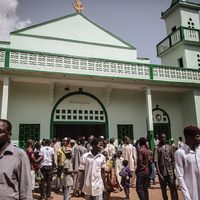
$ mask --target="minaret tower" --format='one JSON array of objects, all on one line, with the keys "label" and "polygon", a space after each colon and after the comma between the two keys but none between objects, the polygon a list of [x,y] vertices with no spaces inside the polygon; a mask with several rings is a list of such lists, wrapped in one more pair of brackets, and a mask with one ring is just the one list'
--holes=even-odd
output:
[{"label": "minaret tower", "polygon": [[157,54],[160,59],[161,57],[161,64],[168,66],[174,66],[183,68],[187,68],[200,69],[200,19],[199,15],[200,5],[199,0],[193,0],[189,1],[183,0],[172,0],[171,6],[167,10],[161,14],[161,18],[165,20],[166,28],[168,36],[160,42],[157,46]]}]

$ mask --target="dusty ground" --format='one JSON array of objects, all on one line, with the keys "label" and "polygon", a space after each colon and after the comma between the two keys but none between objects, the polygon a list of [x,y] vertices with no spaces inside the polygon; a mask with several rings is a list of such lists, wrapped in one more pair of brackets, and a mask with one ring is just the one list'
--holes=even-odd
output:
[{"label": "dusty ground", "polygon": [[[149,192],[150,200],[162,200],[161,190],[160,189],[158,185],[153,189],[149,189]],[[111,200],[120,200],[124,198],[125,196],[123,192],[119,192],[121,193],[112,193],[111,196],[112,197]],[[131,188],[130,199],[131,200],[139,200],[138,196],[137,195],[136,190],[135,188]],[[56,200],[63,200],[63,196],[62,194],[58,194],[52,193],[53,199]],[[183,198],[180,191],[178,191],[179,195],[179,200],[183,200]],[[39,199],[39,194],[35,193],[34,195],[34,199]],[[83,200],[83,198],[77,198],[73,197],[73,198],[70,199],[72,200]],[[168,189],[168,194],[169,200],[171,200],[169,191]]]}]

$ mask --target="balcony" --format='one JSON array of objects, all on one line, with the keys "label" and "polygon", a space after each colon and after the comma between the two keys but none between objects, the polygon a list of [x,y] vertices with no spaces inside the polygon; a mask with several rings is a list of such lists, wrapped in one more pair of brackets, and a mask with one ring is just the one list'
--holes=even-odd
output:
[{"label": "balcony", "polygon": [[199,45],[200,41],[200,30],[187,28],[185,27],[179,27],[176,31],[172,33],[163,40],[157,45],[157,55],[159,56],[166,51],[180,42],[184,41],[185,42],[192,42],[194,44]]},{"label": "balcony", "polygon": [[[70,74],[76,75],[80,76],[85,75],[93,77],[114,78],[121,78],[129,80],[156,81],[160,81],[170,83],[181,83],[200,84],[200,70],[190,69],[184,69],[176,67],[169,67],[160,65],[136,63],[132,62],[125,62],[99,59],[78,57],[72,56],[53,54],[44,53],[40,52],[34,52],[2,48],[0,51],[0,73],[10,73],[14,74],[17,73],[26,74],[26,72],[30,73],[34,72],[39,74],[44,73],[49,74],[49,76],[57,74],[63,75]],[[174,46],[179,36],[175,37],[172,37]]]}]

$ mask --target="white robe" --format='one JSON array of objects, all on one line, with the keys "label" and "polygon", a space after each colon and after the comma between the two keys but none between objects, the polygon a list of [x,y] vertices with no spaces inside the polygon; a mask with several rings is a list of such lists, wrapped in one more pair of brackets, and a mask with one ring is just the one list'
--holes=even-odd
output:
[{"label": "white robe", "polygon": [[191,150],[188,145],[184,144],[183,147],[179,148],[175,153],[175,162],[176,174],[179,186],[183,194],[185,200],[200,200],[200,148],[197,148],[196,151]]},{"label": "white robe", "polygon": [[122,147],[122,155],[125,161],[126,159],[128,162],[128,164],[130,171],[134,171],[136,170],[137,158],[136,148],[131,144],[123,144]]}]

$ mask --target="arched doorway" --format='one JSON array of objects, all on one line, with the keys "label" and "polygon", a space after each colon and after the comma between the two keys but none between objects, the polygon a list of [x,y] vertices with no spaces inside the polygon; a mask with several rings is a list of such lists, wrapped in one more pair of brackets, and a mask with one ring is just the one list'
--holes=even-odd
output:
[{"label": "arched doorway", "polygon": [[91,94],[80,90],[80,91],[73,92],[65,95],[58,100],[54,106],[51,113],[50,130],[51,135],[50,136],[51,138],[58,137],[62,138],[67,137],[76,138],[80,136],[84,136],[87,137],[92,134],[96,136],[102,135],[108,138],[109,135],[108,130],[108,118],[106,110],[103,104],[98,98]]},{"label": "arched doorway", "polygon": [[169,116],[166,111],[158,107],[160,106],[156,105],[156,108],[153,109],[153,118],[154,132],[154,136],[157,135],[159,135],[162,131],[162,133],[166,133],[167,137],[168,144],[169,143],[171,143],[171,129],[170,120]]}]

